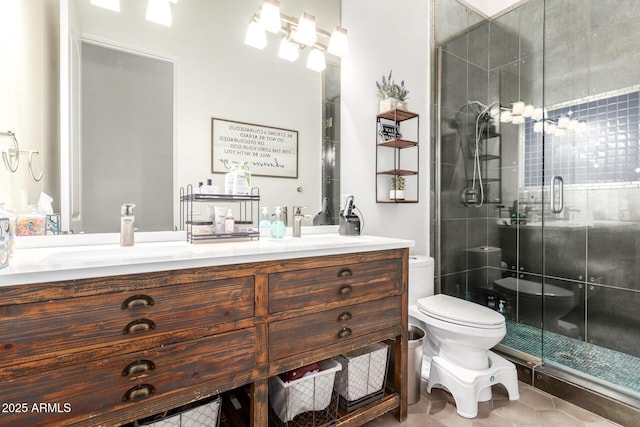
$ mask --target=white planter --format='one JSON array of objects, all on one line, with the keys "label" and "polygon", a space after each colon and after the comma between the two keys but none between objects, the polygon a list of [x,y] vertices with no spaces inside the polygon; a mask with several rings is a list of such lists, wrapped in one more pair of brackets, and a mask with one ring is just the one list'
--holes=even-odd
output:
[{"label": "white planter", "polygon": [[379,110],[380,113],[395,109],[395,108],[403,110],[408,110],[408,106],[406,101],[400,101],[396,99],[392,98],[388,98],[380,101]]},{"label": "white planter", "polygon": [[403,190],[390,190],[389,194],[389,198],[392,200],[404,200],[405,196],[405,191]]}]

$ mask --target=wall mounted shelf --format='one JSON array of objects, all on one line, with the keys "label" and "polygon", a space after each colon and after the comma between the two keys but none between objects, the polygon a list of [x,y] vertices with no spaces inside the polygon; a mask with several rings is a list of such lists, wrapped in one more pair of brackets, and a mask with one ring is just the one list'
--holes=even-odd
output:
[{"label": "wall mounted shelf", "polygon": [[[378,114],[376,118],[376,203],[419,203],[419,114],[397,108]],[[390,182],[393,177],[405,177],[405,189],[402,197],[392,191]]]}]

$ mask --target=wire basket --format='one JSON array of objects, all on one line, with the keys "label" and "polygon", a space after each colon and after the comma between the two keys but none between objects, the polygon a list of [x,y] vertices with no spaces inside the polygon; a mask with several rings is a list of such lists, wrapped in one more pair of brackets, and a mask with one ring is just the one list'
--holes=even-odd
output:
[{"label": "wire basket", "polygon": [[335,424],[337,417],[337,395],[333,393],[335,376],[338,371],[342,368],[341,364],[332,359],[319,362],[321,370],[317,373],[313,373],[296,380],[284,382],[278,375],[269,379],[269,399],[273,414],[271,418],[274,424],[278,426],[325,426]]},{"label": "wire basket", "polygon": [[376,343],[366,347],[341,355],[336,358],[342,366],[342,371],[338,375],[336,382],[336,388],[339,394],[340,406],[349,412],[378,399],[384,395],[389,357],[389,346],[384,343]]},{"label": "wire basket", "polygon": [[220,418],[221,400],[220,396],[215,397],[200,401],[157,415],[138,424],[139,426],[152,427],[218,427]]}]

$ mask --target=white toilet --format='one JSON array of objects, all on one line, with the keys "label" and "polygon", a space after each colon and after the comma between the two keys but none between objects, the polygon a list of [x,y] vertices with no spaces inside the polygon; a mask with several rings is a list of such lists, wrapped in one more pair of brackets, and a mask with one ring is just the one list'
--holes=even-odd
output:
[{"label": "white toilet", "polygon": [[437,387],[445,389],[453,395],[459,415],[466,418],[475,418],[477,414],[477,403],[491,399],[491,385],[502,383],[509,394],[509,400],[517,400],[519,396],[516,366],[488,349],[500,342],[506,333],[505,319],[500,313],[474,303],[442,294],[434,295],[434,270],[432,258],[415,256],[409,259],[409,322],[421,326],[427,333],[423,353],[422,377],[428,380],[428,392]]}]

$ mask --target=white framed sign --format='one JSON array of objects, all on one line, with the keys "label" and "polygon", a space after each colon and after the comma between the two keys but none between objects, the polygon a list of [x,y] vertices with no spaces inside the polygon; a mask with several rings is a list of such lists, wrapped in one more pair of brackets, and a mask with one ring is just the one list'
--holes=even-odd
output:
[{"label": "white framed sign", "polygon": [[259,176],[291,178],[298,178],[298,131],[227,120],[212,117],[212,173],[228,173],[235,162],[246,162],[252,175]]}]

